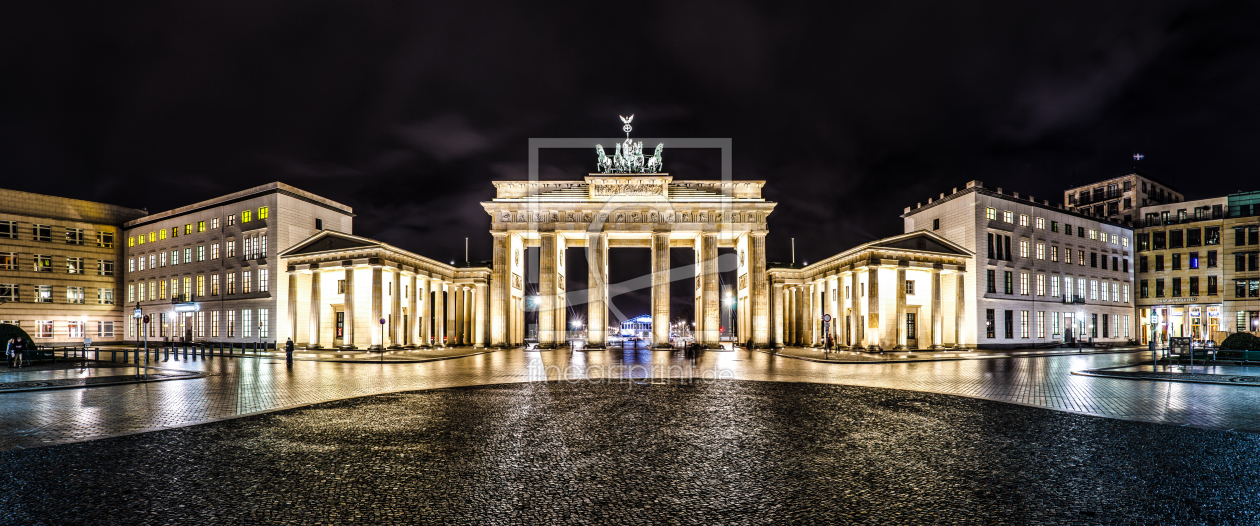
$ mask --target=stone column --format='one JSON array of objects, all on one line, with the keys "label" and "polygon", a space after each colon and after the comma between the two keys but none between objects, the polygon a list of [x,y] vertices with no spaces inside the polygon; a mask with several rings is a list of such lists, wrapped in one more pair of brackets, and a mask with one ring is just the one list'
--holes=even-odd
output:
[{"label": "stone column", "polygon": [[555,319],[554,311],[557,297],[556,246],[556,236],[554,232],[541,232],[540,237],[539,292],[538,319],[538,336],[539,348],[556,348]]},{"label": "stone column", "polygon": [[798,346],[805,346],[805,334],[806,330],[805,323],[805,289],[803,285],[797,285],[794,289],[794,343]]},{"label": "stone column", "polygon": [[864,329],[862,322],[861,312],[859,300],[860,294],[859,272],[855,269],[850,274],[850,282],[849,307],[850,317],[852,349],[857,350],[864,350],[863,341]]},{"label": "stone column", "polygon": [[464,332],[464,307],[467,302],[464,296],[464,285],[451,285],[451,303],[455,310],[455,328],[451,330],[451,342],[461,347],[468,335]]},{"label": "stone column", "polygon": [[370,322],[371,339],[372,343],[371,348],[384,348],[385,343],[384,332],[385,327],[378,322],[383,318],[383,268],[379,265],[373,265],[371,268],[371,289],[372,297],[371,308],[372,316]]},{"label": "stone column", "polygon": [[882,345],[880,331],[881,324],[879,302],[879,269],[878,265],[872,265],[867,267],[868,276],[867,285],[867,301],[866,329],[865,331],[867,336],[866,340],[868,349],[877,348],[882,349]]},{"label": "stone column", "polygon": [[321,277],[322,273],[316,264],[312,264],[311,286],[310,297],[309,339],[308,348],[320,348],[320,332],[322,327],[321,312]]},{"label": "stone column", "polygon": [[437,278],[433,278],[432,285],[434,302],[432,315],[433,321],[433,345],[438,346],[445,346],[446,328],[445,318],[446,314],[444,292],[444,282]]},{"label": "stone column", "polygon": [[494,232],[493,237],[493,245],[492,268],[489,286],[490,290],[489,306],[490,304],[490,342],[493,347],[506,347],[509,343],[509,331],[510,327],[509,312],[511,270],[509,260],[509,237],[508,233]]},{"label": "stone column", "polygon": [[289,329],[289,337],[293,340],[296,346],[298,341],[297,328],[297,312],[298,290],[298,274],[296,270],[288,270],[288,300],[287,313]]},{"label": "stone column", "polygon": [[419,308],[417,320],[418,324],[419,346],[424,347],[429,347],[432,345],[431,340],[432,331],[431,326],[432,309],[431,305],[432,279],[428,276],[418,276],[417,299],[419,303]]},{"label": "stone column", "polygon": [[464,302],[463,317],[464,319],[462,340],[465,345],[473,345],[473,290],[472,286],[466,284],[463,288]]},{"label": "stone column", "polygon": [[670,310],[669,300],[670,290],[669,282],[670,264],[669,255],[670,241],[668,232],[653,232],[651,241],[652,281],[651,301],[652,325],[652,348],[669,348]]},{"label": "stone column", "polygon": [[704,328],[701,333],[702,343],[711,347],[719,346],[720,308],[718,264],[717,235],[712,233],[705,233],[701,235],[702,260],[701,264],[703,269],[702,282],[702,314],[704,318]]},{"label": "stone column", "polygon": [[941,278],[941,268],[932,268],[931,277],[931,349],[942,349],[943,314],[941,310],[942,303]]},{"label": "stone column", "polygon": [[965,279],[964,274],[960,272],[956,278],[956,289],[955,326],[955,349],[961,349],[965,347],[964,328],[965,296]]},{"label": "stone column", "polygon": [[392,270],[392,285],[393,289],[392,296],[390,319],[389,343],[391,347],[396,347],[401,346],[404,342],[404,333],[402,321],[402,275],[399,269],[396,268]]},{"label": "stone column", "polygon": [[786,320],[786,313],[784,306],[787,300],[785,291],[782,283],[775,283],[773,286],[774,293],[772,298],[774,327],[772,344],[774,348],[782,348],[784,344]]},{"label": "stone column", "polygon": [[819,323],[819,315],[816,310],[817,301],[815,291],[815,282],[809,281],[803,287],[803,293],[805,296],[804,307],[803,324],[805,328],[805,339],[801,345],[811,347],[816,345],[816,336]]},{"label": "stone column", "polygon": [[604,348],[606,344],[607,328],[607,249],[606,236],[603,232],[596,233],[588,233],[587,246],[588,278],[587,319],[588,348]]},{"label": "stone column", "polygon": [[458,287],[452,282],[446,282],[447,296],[444,306],[445,312],[445,334],[447,345],[452,346],[458,345],[458,333],[456,323],[456,308]]},{"label": "stone column", "polygon": [[895,323],[896,333],[896,349],[901,350],[907,348],[907,337],[905,324],[906,312],[906,292],[905,288],[906,278],[906,267],[900,265],[896,271],[896,319]]},{"label": "stone column", "polygon": [[352,348],[356,348],[354,337],[355,335],[355,323],[354,308],[355,304],[354,289],[354,273],[355,267],[351,266],[343,266],[345,274],[345,289],[343,306],[344,310],[345,324],[343,335],[343,345]]},{"label": "stone column", "polygon": [[410,274],[407,278],[409,282],[409,292],[407,300],[408,304],[408,311],[406,333],[407,334],[405,343],[409,346],[415,346],[418,342],[418,321],[419,311],[417,310],[418,288],[417,289],[418,281],[416,274]]},{"label": "stone column", "polygon": [[770,285],[767,278],[765,238],[767,232],[752,232],[749,238],[749,270],[751,281],[751,290],[750,297],[752,305],[752,337],[756,346],[766,346],[770,344]]},{"label": "stone column", "polygon": [[488,326],[487,319],[490,304],[488,294],[489,286],[485,283],[476,283],[474,297],[475,303],[475,307],[473,316],[474,320],[474,337],[473,342],[475,347],[482,348],[486,346],[486,334]]}]

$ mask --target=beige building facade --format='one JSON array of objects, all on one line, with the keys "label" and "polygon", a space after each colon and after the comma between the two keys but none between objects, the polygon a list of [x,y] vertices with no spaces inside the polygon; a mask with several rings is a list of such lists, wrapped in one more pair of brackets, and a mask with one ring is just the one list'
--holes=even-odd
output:
[{"label": "beige building facade", "polygon": [[104,343],[119,341],[124,337],[124,320],[121,306],[124,271],[123,223],[145,215],[146,211],[95,202],[0,189],[0,322],[18,325],[34,338],[37,345],[82,345],[85,338]]},{"label": "beige building facade", "polygon": [[1063,203],[1067,210],[1116,223],[1131,224],[1140,218],[1138,210],[1143,207],[1184,201],[1184,196],[1170,187],[1146,175],[1136,172],[1099,181],[1086,185],[1073,187],[1065,190]]},{"label": "beige building facade", "polygon": [[127,340],[231,342],[273,342],[284,330],[288,282],[277,253],[324,230],[352,232],[354,218],[352,208],[278,181],[130,221],[125,226],[125,299],[127,311],[138,309],[151,319],[145,335],[139,320],[132,319],[127,327]]}]

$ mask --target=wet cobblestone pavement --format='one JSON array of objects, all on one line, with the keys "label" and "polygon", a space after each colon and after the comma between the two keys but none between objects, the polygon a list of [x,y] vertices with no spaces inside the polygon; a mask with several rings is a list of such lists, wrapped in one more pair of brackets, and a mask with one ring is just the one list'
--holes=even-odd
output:
[{"label": "wet cobblestone pavement", "polygon": [[1260,389],[1250,386],[1141,381],[1071,375],[1072,371],[1130,365],[1147,358],[1145,353],[1013,358],[913,363],[845,364],[820,363],[747,351],[701,353],[696,359],[687,359],[682,353],[629,349],[621,351],[573,352],[567,350],[538,352],[507,350],[448,360],[409,364],[340,363],[300,361],[287,368],[282,358],[193,358],[160,362],[160,367],[213,374],[199,379],[77,389],[0,393],[0,450],[36,447],[202,423],[333,400],[399,391],[592,377],[699,377],[854,385],[951,394],[1107,417],[1208,428],[1260,431]]},{"label": "wet cobblestone pavement", "polygon": [[446,389],[365,397],[203,425],[74,444],[0,453],[0,468],[7,480],[0,494],[0,524],[416,524],[840,524],[1253,524],[1260,520],[1260,436],[1105,419],[962,397],[873,388],[801,383],[726,381],[685,383],[662,381],[543,382]]}]

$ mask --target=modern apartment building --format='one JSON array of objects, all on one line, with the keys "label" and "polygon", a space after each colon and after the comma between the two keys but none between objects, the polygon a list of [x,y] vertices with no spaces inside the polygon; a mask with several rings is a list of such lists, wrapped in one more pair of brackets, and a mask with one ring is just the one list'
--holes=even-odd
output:
[{"label": "modern apartment building", "polygon": [[1260,191],[1231,194],[1227,198],[1227,216],[1223,223],[1222,231],[1225,235],[1225,250],[1232,261],[1226,264],[1223,280],[1224,284],[1234,289],[1225,293],[1224,312],[1225,323],[1232,323],[1231,331],[1241,332],[1245,331],[1260,335]]},{"label": "modern apartment building", "polygon": [[1137,251],[1137,314],[1140,325],[1141,342],[1145,344],[1153,338],[1162,344],[1172,337],[1211,338],[1216,332],[1233,330],[1226,323],[1226,295],[1224,275],[1227,268],[1225,239],[1227,210],[1227,198],[1216,198],[1142,207],[1135,234],[1135,244]]},{"label": "modern apartment building", "polygon": [[1068,211],[1076,212],[1115,223],[1129,224],[1138,218],[1137,209],[1145,206],[1184,201],[1184,196],[1166,185],[1138,172],[1124,175],[1081,186],[1070,188],[1064,192],[1064,205]]},{"label": "modern apartment building", "polygon": [[[149,340],[235,342],[275,341],[284,330],[288,283],[277,254],[323,229],[351,234],[353,213],[350,207],[282,183],[275,182],[130,221],[125,224],[125,297],[128,313],[134,308],[151,317],[146,333]],[[128,341],[142,338],[139,319],[131,318],[126,333]]]},{"label": "modern apartment building", "polygon": [[963,274],[965,332],[964,341],[977,343],[980,348],[1017,348],[1088,340],[1099,343],[1122,343],[1136,337],[1132,294],[1132,229],[1126,225],[1089,216],[1025,196],[984,187],[980,181],[970,181],[964,189],[904,209],[905,231],[929,230],[975,253],[975,268]]},{"label": "modern apartment building", "polygon": [[80,345],[89,337],[95,342],[110,342],[122,339],[123,319],[119,295],[123,282],[122,224],[145,215],[146,211],[95,202],[0,189],[0,322],[18,325],[34,338],[38,345]]}]

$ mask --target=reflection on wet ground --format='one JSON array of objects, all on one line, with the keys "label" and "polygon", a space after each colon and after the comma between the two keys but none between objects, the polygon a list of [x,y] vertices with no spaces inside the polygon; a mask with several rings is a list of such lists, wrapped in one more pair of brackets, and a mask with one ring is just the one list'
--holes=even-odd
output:
[{"label": "reflection on wet ground", "polygon": [[163,367],[214,373],[207,378],[174,382],[25,393],[3,393],[5,411],[0,417],[0,450],[65,442],[185,425],[319,402],[396,391],[551,380],[575,382],[630,378],[698,378],[708,380],[732,379],[858,385],[951,394],[1107,417],[1223,429],[1260,430],[1260,389],[1244,386],[1182,384],[1085,377],[1070,374],[1072,370],[1093,369],[1138,363],[1145,353],[1006,358],[980,360],[909,363],[841,364],[819,363],[749,351],[701,352],[692,357],[680,351],[652,351],[643,347],[589,352],[505,350],[455,359],[423,363],[381,364],[299,361],[287,368],[282,358],[192,358],[161,363]]}]

